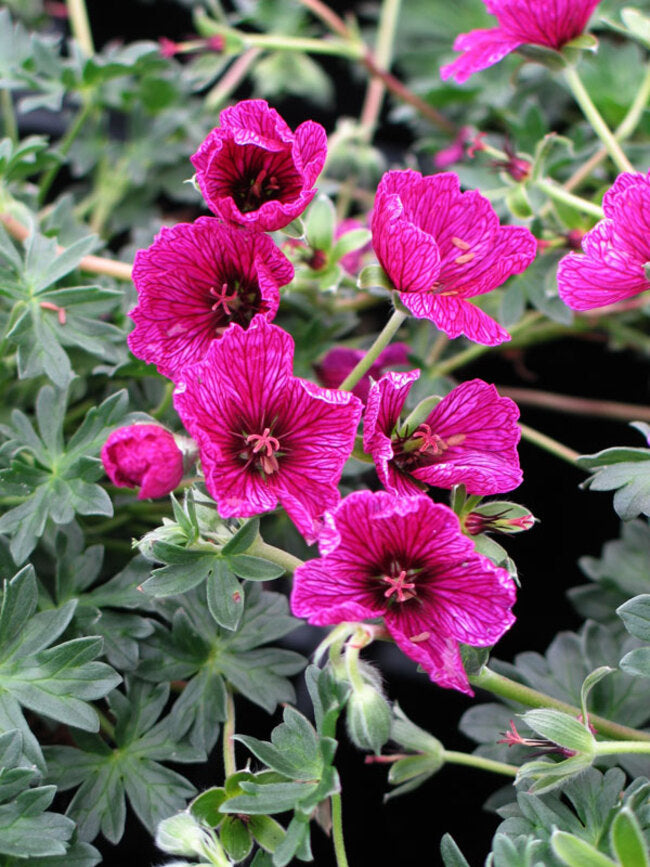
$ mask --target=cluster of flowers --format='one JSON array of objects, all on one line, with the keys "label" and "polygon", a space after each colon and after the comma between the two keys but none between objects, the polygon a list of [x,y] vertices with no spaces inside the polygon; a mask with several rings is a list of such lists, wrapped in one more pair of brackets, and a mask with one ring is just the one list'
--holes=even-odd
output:
[{"label": "cluster of flowers", "polygon": [[[445,488],[463,483],[469,493],[483,496],[513,490],[522,480],[516,448],[519,438],[517,405],[480,380],[463,383],[422,416],[400,417],[417,372],[381,374],[385,366],[406,361],[406,348],[398,344],[370,372],[380,378],[360,383],[356,394],[333,387],[322,387],[292,375],[294,344],[290,335],[272,323],[279,306],[281,288],[293,280],[293,266],[267,233],[284,227],[303,212],[316,193],[314,185],[326,158],[326,134],[311,120],[292,130],[263,100],[248,100],[222,112],[219,123],[192,158],[198,185],[213,216],[163,229],[149,248],[137,254],[132,275],[139,295],[128,344],[133,352],[175,383],[174,406],[197,445],[206,485],[222,517],[249,517],[282,506],[308,542],[319,541],[321,556],[296,570],[292,602],[294,613],[318,624],[382,617],[395,642],[441,685],[471,692],[460,658],[459,642],[480,646],[492,645],[513,623],[514,584],[505,571],[477,552],[455,513],[423,495],[427,485]],[[388,171],[379,185],[372,220],[373,248],[406,308],[416,317],[430,319],[444,332],[493,346],[510,335],[468,299],[488,292],[528,266],[535,256],[536,240],[526,228],[501,225],[489,202],[476,191],[461,193],[457,176],[451,172],[425,177],[414,171]],[[183,455],[169,432],[152,424],[114,431],[103,448],[102,460],[114,484],[141,487],[140,497],[160,496],[175,488],[183,476]],[[372,455],[386,493],[356,492],[341,502],[338,488],[343,466],[352,453],[365,401],[363,448]],[[338,349],[338,372],[325,365],[335,387],[355,361]]]}]

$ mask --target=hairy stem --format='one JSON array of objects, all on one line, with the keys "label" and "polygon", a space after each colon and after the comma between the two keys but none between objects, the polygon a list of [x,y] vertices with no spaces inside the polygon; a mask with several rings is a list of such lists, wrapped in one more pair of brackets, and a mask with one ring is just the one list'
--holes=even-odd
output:
[{"label": "hairy stem", "polygon": [[331,795],[332,830],[332,834],[336,859],[337,867],[349,867],[349,863],[347,857],[345,849],[343,832],[342,817],[341,795],[339,793]]},{"label": "hairy stem", "polygon": [[[77,267],[81,271],[94,274],[102,274],[126,281],[130,281],[132,276],[132,266],[126,263],[90,255],[82,258]],[[26,240],[30,234],[29,229],[20,222],[8,214],[0,212],[0,221],[11,236],[20,241]],[[57,245],[56,250],[58,256],[65,251],[64,247]]]},{"label": "hairy stem", "polygon": [[11,91],[5,88],[0,93],[4,135],[14,143],[18,142],[18,130]]},{"label": "hairy stem", "polygon": [[[383,0],[380,16],[374,53],[374,58],[377,64],[388,71],[392,63],[394,39],[398,21],[401,4],[401,0]],[[367,141],[372,140],[378,120],[386,87],[385,83],[380,77],[372,77],[368,85],[362,110],[360,120],[364,136]]]},{"label": "hairy stem", "polygon": [[650,422],[650,407],[610,401],[584,398],[531,389],[498,385],[497,390],[501,395],[510,397],[521,404],[539,407],[553,411],[596,417],[615,419],[626,421],[636,420]]},{"label": "hairy stem", "polygon": [[258,556],[282,566],[288,574],[293,574],[296,568],[304,564],[304,561],[281,549],[266,543],[259,536],[253,543],[246,553],[253,556]]},{"label": "hairy stem", "polygon": [[524,424],[519,423],[523,439],[535,445],[578,468],[582,469],[577,462],[580,453],[544,434]]},{"label": "hairy stem", "polygon": [[602,207],[569,192],[561,186],[548,179],[540,178],[534,182],[535,186],[550,198],[584,213],[594,216],[598,219],[602,219],[605,216]]},{"label": "hairy stem", "polygon": [[518,771],[517,766],[471,754],[453,751],[443,750],[443,758],[446,763],[456,764],[474,767],[480,769],[493,772],[512,777],[515,777]]},{"label": "hairy stem", "polygon": [[[532,708],[553,708],[564,712],[577,718],[581,713],[581,709],[524,685],[484,667],[478,675],[470,676],[469,680],[472,685],[478,688],[484,689],[498,696],[515,701]],[[609,720],[594,714],[589,714],[590,723],[596,728],[598,733],[618,741],[632,740],[650,742],[650,733],[643,732]]]},{"label": "hairy stem", "polygon": [[66,2],[71,29],[74,37],[81,47],[84,53],[89,56],[94,55],[95,51],[86,7],[85,0],[68,0]]},{"label": "hairy stem", "polygon": [[299,0],[302,4],[318,17],[335,33],[347,40],[350,36],[349,29],[344,20],[321,0]]},{"label": "hairy stem", "polygon": [[251,67],[262,53],[262,48],[253,47],[248,49],[236,58],[224,74],[208,93],[205,98],[205,107],[212,110],[219,108],[228,98],[245,77]]},{"label": "hairy stem", "polygon": [[[91,100],[85,99],[82,105],[65,134],[59,143],[58,148],[59,153],[62,157],[66,157],[76,137],[83,127],[87,120],[93,108],[93,104]],[[57,175],[61,167],[62,163],[57,162],[44,174],[39,186],[39,203],[43,205],[51,186]]]},{"label": "hairy stem", "polygon": [[616,755],[633,753],[638,754],[650,754],[650,742],[642,740],[640,741],[626,741],[622,743],[614,741],[606,741],[596,742],[594,747],[596,755]]},{"label": "hairy stem", "polygon": [[235,706],[232,688],[226,683],[226,718],[222,729],[224,771],[226,779],[236,772],[235,744],[232,738],[235,733]]},{"label": "hairy stem", "polygon": [[351,390],[359,381],[370,368],[379,355],[389,344],[407,317],[407,314],[396,310],[392,315],[366,354],[358,363],[338,387],[342,390]]},{"label": "hairy stem", "polygon": [[[501,347],[494,347],[481,344],[475,344],[460,352],[450,358],[435,365],[431,375],[442,376],[446,375],[456,369],[472,362],[490,350],[502,348],[508,348],[509,344],[501,344]],[[520,322],[510,328],[510,333],[513,338],[523,332],[525,334],[529,327],[543,319],[543,314],[537,311],[532,311],[521,318]]]},{"label": "hairy stem", "polygon": [[[624,119],[614,133],[615,138],[620,141],[624,140],[629,137],[636,128],[642,116],[650,97],[650,64],[646,69],[642,83]],[[607,156],[608,151],[604,147],[599,150],[577,170],[571,176],[563,185],[565,189],[569,191],[580,185]]]},{"label": "hairy stem", "polygon": [[605,122],[592,100],[574,67],[567,67],[564,71],[564,76],[575,99],[595,133],[600,138],[617,168],[622,172],[634,172],[633,168],[615,137]]}]

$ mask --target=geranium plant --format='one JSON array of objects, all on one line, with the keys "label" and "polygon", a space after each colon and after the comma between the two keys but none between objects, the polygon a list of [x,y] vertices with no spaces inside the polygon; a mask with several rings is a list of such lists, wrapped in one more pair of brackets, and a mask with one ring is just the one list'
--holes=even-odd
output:
[{"label": "geranium plant", "polygon": [[[32,1],[0,9],[0,370],[4,397],[0,421],[0,864],[60,867],[119,863],[272,867],[316,860],[321,864],[485,863],[494,867],[648,867],[650,856],[650,408],[607,396],[602,372],[617,363],[647,379],[650,266],[650,16],[611,0],[480,0],[330,4],[321,0],[183,0],[188,32],[172,32],[142,0],[149,39],[97,42],[93,5]],[[613,491],[613,508],[623,522],[618,540],[595,533],[604,517],[588,526],[581,568],[591,583],[571,588],[552,573],[551,554],[569,571],[573,554],[562,549],[581,518],[568,503],[576,485],[597,515],[612,511],[590,491]],[[537,372],[567,345],[582,395],[535,388]],[[364,812],[348,793],[365,772],[375,785],[383,771],[387,806]],[[484,785],[491,786],[489,834],[474,833]],[[580,413],[599,420],[586,438],[570,425]],[[383,135],[404,132],[402,149],[387,151]],[[539,430],[526,422],[530,407],[544,410]],[[473,775],[454,799],[454,772]],[[551,622],[568,594],[574,613]],[[347,117],[323,110],[345,101]],[[457,821],[446,834],[446,801]],[[532,641],[540,624],[550,646]],[[505,369],[514,386],[492,382]]]}]

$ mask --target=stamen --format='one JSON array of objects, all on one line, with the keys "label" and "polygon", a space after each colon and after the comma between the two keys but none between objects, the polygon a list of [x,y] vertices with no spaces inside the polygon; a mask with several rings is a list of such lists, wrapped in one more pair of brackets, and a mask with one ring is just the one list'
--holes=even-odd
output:
[{"label": "stamen", "polygon": [[454,261],[457,264],[464,264],[471,261],[475,258],[475,253],[469,252],[457,257]]},{"label": "stamen", "polygon": [[454,245],[460,249],[466,251],[470,249],[471,245],[465,241],[455,236],[451,240]]},{"label": "stamen", "polygon": [[423,441],[415,451],[419,453],[430,452],[434,454],[440,454],[445,451],[448,447],[447,443],[439,436],[432,432],[428,424],[422,423],[412,435],[412,439],[420,439]]},{"label": "stamen", "polygon": [[411,598],[415,597],[415,583],[406,583],[407,572],[403,569],[396,578],[391,576],[383,576],[381,580],[385,583],[389,585],[388,589],[384,592],[384,597],[388,599],[394,594],[396,594],[396,601],[403,602]]},{"label": "stamen", "polygon": [[253,453],[258,453],[264,448],[266,448],[266,456],[271,457],[275,451],[280,450],[280,444],[278,439],[270,435],[270,428],[266,427],[261,435],[254,434],[250,435],[246,438],[246,442],[249,443],[255,442],[255,446],[253,448]]},{"label": "stamen", "polygon": [[428,640],[431,636],[431,634],[428,630],[423,632],[409,637],[409,640],[414,643],[419,643]]},{"label": "stamen", "polygon": [[209,293],[218,300],[211,307],[212,311],[217,311],[219,307],[223,307],[224,312],[227,316],[231,316],[234,312],[230,308],[231,304],[235,310],[241,304],[238,295],[237,287],[233,287],[231,294],[227,294],[229,288],[227,283],[223,283],[220,290],[215,287],[210,288]]}]

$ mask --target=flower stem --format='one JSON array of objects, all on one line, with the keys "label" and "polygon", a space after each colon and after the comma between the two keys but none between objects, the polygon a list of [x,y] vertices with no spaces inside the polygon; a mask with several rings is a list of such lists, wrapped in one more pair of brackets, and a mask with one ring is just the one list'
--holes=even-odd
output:
[{"label": "flower stem", "polygon": [[18,130],[11,91],[5,88],[0,93],[4,135],[14,143],[18,142]]},{"label": "flower stem", "polygon": [[[130,281],[132,274],[132,266],[126,263],[91,255],[82,258],[77,267],[81,271],[94,274],[102,274],[113,277],[119,280]],[[30,234],[29,229],[20,222],[8,214],[0,212],[0,221],[11,236],[20,241],[26,240]],[[57,245],[56,250],[57,256],[65,252],[64,247]]]},{"label": "flower stem", "polygon": [[[376,64],[389,72],[393,56],[393,46],[401,5],[401,0],[383,0],[381,9],[374,53]],[[372,140],[378,120],[386,87],[385,83],[380,77],[372,77],[368,85],[362,110],[360,121],[364,136],[367,141]]]},{"label": "flower stem", "polygon": [[89,56],[94,55],[95,51],[86,7],[85,0],[67,0],[67,8],[72,32],[74,37],[81,47],[84,53]]},{"label": "flower stem", "polygon": [[576,460],[580,457],[580,453],[544,434],[524,424],[519,423],[523,439],[543,449],[576,467],[582,469]]},{"label": "flower stem", "polygon": [[577,210],[596,217],[597,219],[601,219],[605,216],[602,207],[569,192],[559,185],[550,180],[543,178],[534,181],[535,186],[542,192],[546,193],[549,198],[567,205]]},{"label": "flower stem", "polygon": [[332,831],[337,867],[349,867],[345,849],[343,833],[341,796],[339,792],[331,796],[332,827]]},{"label": "flower stem", "polygon": [[222,737],[223,741],[223,756],[225,777],[227,778],[236,773],[236,763],[234,742],[232,738],[235,733],[235,706],[232,688],[226,683],[226,719],[223,725]]},{"label": "flower stem", "polygon": [[304,561],[283,550],[268,544],[258,537],[246,552],[247,554],[263,558],[282,566],[288,573],[292,574],[299,566],[304,565]]},{"label": "flower stem", "polygon": [[[432,370],[431,375],[440,376],[444,376],[456,369],[472,362],[487,352],[495,347],[479,344],[475,344],[460,352],[448,359],[437,364]],[[524,331],[544,317],[539,311],[532,311],[520,319],[520,322],[510,328],[511,337],[514,337]],[[508,348],[509,344],[504,344],[503,347]]]},{"label": "flower stem", "polygon": [[650,742],[643,740],[641,741],[626,741],[622,743],[614,741],[604,741],[596,742],[594,748],[596,755],[615,755],[632,753],[639,754],[650,754]]},{"label": "flower stem", "polygon": [[245,77],[250,68],[262,53],[260,48],[253,47],[248,49],[236,58],[221,78],[207,94],[204,101],[206,109],[215,110],[222,105]]},{"label": "flower stem", "polygon": [[165,413],[172,404],[174,389],[174,383],[170,381],[165,384],[163,393],[159,403],[151,412],[152,417],[159,420]]},{"label": "flower stem", "polygon": [[101,711],[95,707],[94,709],[99,719],[100,731],[108,737],[115,743],[115,728],[106,715]]},{"label": "flower stem", "polygon": [[343,381],[339,386],[339,390],[351,390],[360,380],[369,369],[380,354],[388,345],[406,319],[408,315],[400,311],[395,310],[379,335],[363,357]]},{"label": "flower stem", "polygon": [[[493,671],[486,666],[482,669],[480,673],[469,677],[470,683],[474,686],[532,708],[553,708],[564,712],[577,718],[581,713],[581,709],[510,679]],[[623,741],[641,741],[650,742],[650,733],[643,732],[609,720],[594,714],[589,714],[590,722],[596,729],[598,733],[613,739]]]},{"label": "flower stem", "polygon": [[309,8],[312,13],[318,17],[333,31],[345,39],[349,38],[349,30],[347,25],[344,20],[321,0],[299,0],[305,7]]},{"label": "flower stem", "polygon": [[476,755],[453,751],[443,750],[443,758],[446,763],[464,765],[513,777],[517,774],[518,768],[517,766],[486,758]]},{"label": "flower stem", "polygon": [[[633,102],[623,120],[613,134],[618,141],[624,140],[630,136],[639,123],[650,97],[650,64],[646,69],[645,75]],[[601,148],[577,170],[570,177],[563,185],[566,190],[571,190],[580,185],[605,158],[608,152],[606,148]]]},{"label": "flower stem", "polygon": [[574,67],[567,67],[564,71],[564,76],[575,99],[596,134],[602,141],[613,161],[621,172],[633,172],[634,169],[611,131],[593,102]]},{"label": "flower stem", "polygon": [[553,411],[566,412],[578,415],[616,419],[624,421],[636,420],[650,422],[650,407],[633,404],[621,403],[613,401],[590,399],[531,389],[497,385],[497,391],[503,396],[507,396],[519,403],[543,408]]},{"label": "flower stem", "polygon": [[[58,150],[61,157],[67,156],[68,152],[74,141],[74,140],[85,124],[93,108],[93,104],[92,100],[86,98],[77,114],[59,144]],[[62,163],[57,162],[45,173],[40,183],[39,192],[39,203],[43,205],[50,188],[58,173]]]}]

